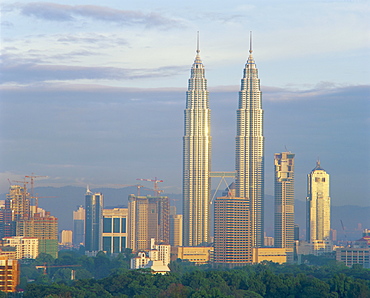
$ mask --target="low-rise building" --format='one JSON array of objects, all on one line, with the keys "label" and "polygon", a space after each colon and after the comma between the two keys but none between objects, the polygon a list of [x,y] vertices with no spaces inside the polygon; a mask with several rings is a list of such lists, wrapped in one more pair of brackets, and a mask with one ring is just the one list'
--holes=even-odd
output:
[{"label": "low-rise building", "polygon": [[1,240],[3,240],[3,246],[8,246],[17,248],[16,249],[16,259],[34,259],[38,256],[39,252],[39,239],[36,237],[30,237],[14,236],[12,237],[5,237]]},{"label": "low-rise building", "polygon": [[171,247],[171,261],[174,261],[178,259],[178,258],[192,262],[198,265],[207,264],[212,261],[212,259],[214,248],[212,247],[186,247],[182,246],[182,247],[178,246],[180,247]]},{"label": "low-rise building", "polygon": [[287,253],[292,253],[294,249],[288,248],[281,248],[261,247],[257,247],[252,249],[253,253],[253,263],[259,263],[263,261],[269,261],[277,263],[282,264],[287,262]]},{"label": "low-rise building", "polygon": [[355,264],[359,264],[363,265],[364,268],[370,268],[370,248],[368,247],[346,247],[344,248],[337,248],[336,251],[336,260],[340,262],[344,262],[346,266],[350,267]]}]

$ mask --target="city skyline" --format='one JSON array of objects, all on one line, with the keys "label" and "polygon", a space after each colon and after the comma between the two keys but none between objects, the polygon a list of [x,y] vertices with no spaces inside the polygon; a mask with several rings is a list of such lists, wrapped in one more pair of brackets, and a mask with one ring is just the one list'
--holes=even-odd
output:
[{"label": "city skyline", "polygon": [[[312,167],[312,162],[319,157],[331,172],[333,205],[353,204],[368,205],[369,185],[369,123],[367,119],[369,107],[368,37],[367,13],[366,3],[318,1],[314,3],[294,3],[286,1],[277,5],[263,5],[270,1],[248,5],[236,0],[226,8],[219,3],[210,8],[201,3],[197,14],[204,18],[194,18],[187,6],[166,6],[163,1],[146,6],[141,3],[124,5],[114,1],[105,7],[94,1],[79,1],[72,5],[53,3],[35,3],[27,1],[17,4],[8,1],[2,5],[3,74],[1,84],[1,161],[0,186],[3,193],[7,192],[9,185],[7,179],[18,180],[31,173],[50,176],[45,180],[37,180],[37,186],[55,186],[72,185],[113,186],[119,184],[135,184],[137,178],[159,177],[165,181],[165,191],[181,193],[181,154],[182,116],[189,65],[189,59],[194,51],[194,34],[199,29],[202,34],[202,57],[206,62],[212,113],[213,149],[213,170],[234,170],[234,134],[241,66],[245,63],[248,47],[248,31],[254,31],[254,47],[263,84],[261,88],[264,96],[266,150],[265,154],[266,194],[273,194],[273,153],[282,151],[284,146],[296,153],[296,199],[304,200],[306,195],[306,174]],[[342,160],[354,147],[356,151],[350,162]],[[289,127],[290,134],[282,136],[277,133]],[[302,10],[305,16],[296,19]],[[353,186],[355,193],[347,188]],[[351,172],[359,173],[354,178]]]}]

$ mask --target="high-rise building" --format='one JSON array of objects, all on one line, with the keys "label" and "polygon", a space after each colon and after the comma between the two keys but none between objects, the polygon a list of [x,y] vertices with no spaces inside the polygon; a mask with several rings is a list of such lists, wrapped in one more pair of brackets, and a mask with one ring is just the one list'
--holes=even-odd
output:
[{"label": "high-rise building", "polygon": [[0,210],[0,237],[10,237],[16,235],[16,221],[22,219],[31,217],[30,206],[30,196],[25,186],[24,187],[17,185],[10,185],[9,192],[6,196],[5,204]]},{"label": "high-rise building", "polygon": [[135,252],[140,251],[148,251],[151,247],[151,238],[155,238],[158,242],[162,242],[165,244],[169,244],[169,234],[170,236],[169,227],[169,211],[170,213],[169,198],[165,196],[154,197],[150,196],[137,196],[130,194],[128,200],[129,200],[128,213],[128,234],[129,240],[127,246]]},{"label": "high-rise building", "polygon": [[320,161],[318,161],[316,166],[308,176],[307,214],[307,242],[313,243],[318,240],[330,240],[330,176],[325,170],[321,168]]},{"label": "high-rise building", "polygon": [[47,253],[56,258],[58,254],[58,218],[50,215],[50,212],[46,212],[45,216],[40,216],[40,214],[36,214],[30,218],[25,218],[17,221],[16,232],[16,236],[31,237],[35,237],[39,239],[39,253]]},{"label": "high-rise building", "polygon": [[182,246],[183,236],[183,218],[182,214],[172,214],[174,215],[170,215],[170,242],[171,246]]},{"label": "high-rise building", "polygon": [[102,235],[103,251],[110,254],[113,253],[122,253],[127,247],[127,241],[128,235],[127,231],[128,213],[128,208],[114,208],[112,209],[103,209],[103,228]]},{"label": "high-rise building", "polygon": [[60,233],[60,244],[64,246],[71,247],[73,242],[73,231],[71,230],[62,230]]},{"label": "high-rise building", "polygon": [[262,96],[260,89],[260,81],[258,77],[258,71],[252,53],[251,41],[250,43],[249,57],[245,65],[243,78],[241,80],[241,89],[239,93],[239,104],[237,112],[236,158],[236,178],[235,183],[236,193],[236,197],[245,198],[249,199],[250,203],[250,212],[252,241],[252,246],[263,246],[264,236],[264,223],[263,219],[264,211],[264,147],[263,124]]},{"label": "high-rise building", "polygon": [[274,154],[275,178],[274,192],[275,200],[275,221],[274,232],[275,230],[274,239],[275,247],[280,248],[294,248],[294,160],[295,154],[288,152],[283,152]]},{"label": "high-rise building", "polygon": [[242,266],[252,262],[252,256],[250,218],[249,200],[247,198],[243,198],[231,196],[226,196],[224,197],[216,197],[214,204],[214,262],[229,267]]},{"label": "high-rise building", "polygon": [[210,116],[211,112],[209,106],[209,93],[207,89],[207,81],[205,77],[205,70],[199,54],[199,37],[198,39],[196,57],[191,69],[191,75],[188,84],[188,89],[186,95],[186,108],[184,112],[183,162],[183,244],[186,246],[196,246],[202,243],[206,243],[210,241],[210,185],[211,153]]},{"label": "high-rise building", "polygon": [[73,244],[78,247],[80,245],[84,245],[85,235],[85,209],[81,206],[79,206],[77,210],[73,212]]},{"label": "high-rise building", "polygon": [[104,207],[103,198],[103,194],[99,193],[92,193],[88,188],[85,197],[85,209],[86,207],[85,216],[85,251],[90,252],[92,255],[102,250],[102,239],[103,205]]},{"label": "high-rise building", "polygon": [[12,220],[17,220],[21,218],[31,217],[30,210],[30,196],[26,188],[18,185],[12,185],[9,190],[9,194],[7,194],[7,199],[9,202],[9,206],[11,210],[12,208],[12,213],[13,217]]},{"label": "high-rise building", "polygon": [[5,256],[1,256],[0,259],[0,291],[3,292],[7,293],[12,292],[16,292],[17,290],[17,286],[19,285],[20,281],[20,266],[17,260],[11,259],[9,259]]}]

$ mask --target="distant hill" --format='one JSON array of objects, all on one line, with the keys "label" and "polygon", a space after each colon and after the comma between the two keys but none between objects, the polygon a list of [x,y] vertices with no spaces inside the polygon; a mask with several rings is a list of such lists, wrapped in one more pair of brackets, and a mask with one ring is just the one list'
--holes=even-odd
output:
[{"label": "distant hill", "polygon": [[[352,241],[361,238],[363,229],[370,228],[370,206],[366,207],[349,205],[343,206],[331,206],[331,228],[337,230],[337,239]],[[273,236],[274,232],[273,230],[274,224],[274,197],[270,195],[265,195],[265,230],[268,236]],[[306,227],[306,202],[299,200],[295,200],[295,223],[299,225],[300,229],[300,236],[303,241],[305,239]],[[343,230],[341,223],[341,219],[345,229]]]},{"label": "distant hill", "polygon": [[[69,230],[73,228],[73,221],[72,223],[73,212],[79,206],[85,204],[84,199],[87,188],[70,186],[63,187],[39,187],[35,188],[35,192],[41,197],[52,197],[50,198],[39,198],[39,206],[50,212],[59,219],[59,230],[67,229]],[[370,228],[370,207],[365,207],[346,205],[348,206],[332,206],[331,216],[332,228],[337,230],[338,239],[356,240],[361,237],[363,228]],[[98,188],[90,189],[94,192],[101,192],[104,196],[104,206],[108,208],[128,206],[128,194],[137,194],[137,188],[134,186],[116,189],[114,188]],[[265,195],[265,230],[268,236],[273,236],[274,216],[274,198],[270,195]],[[296,199],[295,204],[295,221],[300,227],[300,236],[304,240],[306,224],[306,207],[305,202]],[[171,205],[175,205],[180,214],[182,210],[182,194],[163,193],[162,195],[168,196],[171,200]],[[153,195],[153,192],[142,188],[139,193],[142,195]],[[5,199],[7,194],[2,194],[0,199]],[[341,219],[344,225],[344,232],[342,228]],[[217,195],[221,195],[221,191]]]}]

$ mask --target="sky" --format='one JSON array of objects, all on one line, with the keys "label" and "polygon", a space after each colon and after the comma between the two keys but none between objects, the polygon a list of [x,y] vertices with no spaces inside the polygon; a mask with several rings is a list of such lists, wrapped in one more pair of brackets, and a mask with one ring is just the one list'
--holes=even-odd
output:
[{"label": "sky", "polygon": [[[42,2],[22,1],[3,1],[1,5],[0,132],[0,193],[8,192],[9,184],[33,173],[47,178],[36,179],[36,186],[65,186],[118,187],[137,184],[137,178],[165,180],[159,186],[168,193],[180,193],[182,181],[182,144],[185,97],[191,66],[195,57],[197,31],[200,32],[200,54],[206,69],[210,99],[213,144],[212,171],[233,171],[235,162],[236,113],[240,84],[249,49],[249,33],[253,32],[253,54],[258,68],[263,96],[265,148],[265,193],[273,195],[273,153],[289,150],[296,154],[295,183],[296,199],[305,200],[307,176],[319,159],[323,168],[331,175],[331,196],[333,205],[354,204],[369,207],[370,197],[370,71],[370,40],[370,1],[238,1],[189,1],[178,3],[174,1],[65,1]],[[212,186],[216,188],[219,182],[214,179]]]}]

